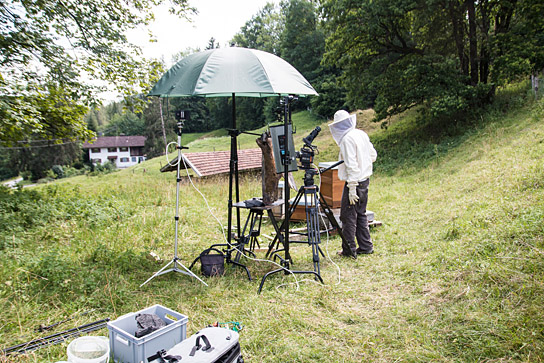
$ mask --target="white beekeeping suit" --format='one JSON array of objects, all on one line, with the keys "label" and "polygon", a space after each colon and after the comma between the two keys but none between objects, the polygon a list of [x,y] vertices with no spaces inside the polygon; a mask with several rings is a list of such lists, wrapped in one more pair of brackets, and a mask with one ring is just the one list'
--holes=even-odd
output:
[{"label": "white beekeeping suit", "polygon": [[346,181],[349,189],[350,204],[354,204],[358,199],[357,195],[355,190],[359,182],[369,178],[372,174],[372,163],[377,159],[377,154],[368,136],[364,131],[356,129],[356,115],[350,115],[347,111],[342,110],[335,112],[334,119],[334,123],[328,124],[333,138],[340,148],[339,159],[345,162],[338,167],[338,176],[340,180]]}]

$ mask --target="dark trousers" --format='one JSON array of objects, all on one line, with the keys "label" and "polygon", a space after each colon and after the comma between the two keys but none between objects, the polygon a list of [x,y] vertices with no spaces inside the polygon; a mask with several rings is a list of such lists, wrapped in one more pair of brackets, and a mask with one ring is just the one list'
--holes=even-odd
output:
[{"label": "dark trousers", "polygon": [[341,205],[340,219],[342,223],[342,231],[344,238],[342,245],[343,254],[349,255],[356,254],[357,246],[354,239],[357,240],[358,247],[361,251],[368,252],[374,248],[371,240],[366,211],[368,196],[369,179],[359,183],[356,189],[359,200],[356,204],[351,205],[349,201],[349,190],[346,183],[343,190]]}]

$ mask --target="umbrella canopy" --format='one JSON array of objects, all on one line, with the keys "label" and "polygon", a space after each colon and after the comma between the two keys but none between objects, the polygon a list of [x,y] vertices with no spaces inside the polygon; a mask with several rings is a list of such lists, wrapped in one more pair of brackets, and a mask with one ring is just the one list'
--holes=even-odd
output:
[{"label": "umbrella canopy", "polygon": [[317,95],[317,93],[307,80],[292,66],[281,58],[267,52],[246,48],[231,47],[214,49],[192,54],[181,60],[162,76],[147,96],[172,97],[201,96],[206,97],[229,97],[234,95],[249,97],[266,97],[291,94],[303,96],[308,95]]}]

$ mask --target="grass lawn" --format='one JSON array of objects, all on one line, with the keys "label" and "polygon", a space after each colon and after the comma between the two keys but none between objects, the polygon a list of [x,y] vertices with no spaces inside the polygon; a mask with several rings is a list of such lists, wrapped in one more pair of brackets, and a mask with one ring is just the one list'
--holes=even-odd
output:
[{"label": "grass lawn", "polygon": [[[188,316],[188,336],[214,322],[238,321],[245,325],[239,337],[245,362],[539,362],[544,360],[544,122],[544,103],[530,100],[525,88],[502,90],[496,105],[472,120],[434,128],[417,120],[415,111],[393,120],[387,130],[370,123],[372,111],[358,112],[359,125],[368,131],[379,155],[371,181],[368,207],[384,225],[371,230],[376,253],[353,260],[339,258],[340,238],[322,236],[322,248],[327,256],[320,261],[324,285],[316,282],[308,275],[275,275],[267,280],[260,295],[256,292],[263,274],[277,267],[269,262],[243,259],[255,280],[249,282],[243,269],[227,266],[224,278],[206,278],[207,287],[186,275],[171,273],[156,278],[143,287],[139,286],[174,256],[175,174],[158,172],[165,159],[154,159],[127,170],[96,177],[81,176],[63,180],[9,197],[1,193],[4,213],[0,213],[0,306],[4,313],[0,328],[2,349],[40,336],[34,329],[73,317],[49,334],[107,317],[113,319],[158,303]],[[205,180],[193,179],[194,185],[183,182],[180,197],[179,257],[187,267],[206,246],[223,241],[227,217],[228,178],[219,177]],[[68,342],[16,357],[0,358],[2,362],[54,362],[65,359]],[[319,123],[323,130],[315,141],[321,151],[315,162],[336,160],[338,151],[324,123]],[[189,143],[190,151],[227,150],[231,142],[226,136],[196,139]],[[317,124],[307,112],[294,115],[297,145]],[[312,269],[310,246],[292,245],[294,269]],[[260,180],[246,175],[239,182],[242,200],[261,195]],[[240,148],[256,147],[253,135],[241,135]],[[268,221],[262,231],[269,235],[273,229]],[[163,259],[159,263],[149,256],[152,251]],[[261,237],[261,248],[269,242]],[[105,329],[93,334],[108,335]]]}]

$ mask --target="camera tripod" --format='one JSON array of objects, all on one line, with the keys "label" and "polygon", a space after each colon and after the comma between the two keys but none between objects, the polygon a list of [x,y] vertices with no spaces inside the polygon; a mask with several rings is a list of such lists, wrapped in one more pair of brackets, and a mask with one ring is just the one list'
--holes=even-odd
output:
[{"label": "camera tripod", "polygon": [[[312,249],[312,253],[313,271],[288,271],[291,259],[287,249],[288,245],[281,249],[277,249],[280,242],[277,235],[269,246],[269,249],[266,255],[268,257],[273,254],[274,258],[278,257],[283,268],[269,272],[263,276],[258,292],[260,293],[265,281],[270,275],[283,271],[287,274],[289,273],[298,274],[312,274],[323,284],[323,280],[320,274],[320,254],[325,257],[319,246],[321,242],[321,233],[319,219],[319,209],[321,208],[334,229],[335,228],[342,239],[344,239],[341,229],[331,209],[323,197],[319,192],[318,187],[314,183],[314,177],[318,172],[313,169],[306,169],[304,179],[304,185],[300,187],[293,203],[289,206],[287,214],[279,230],[284,230],[286,234],[289,234],[289,229],[287,224],[300,201],[304,196],[307,229],[306,233],[297,233],[307,236],[308,241],[295,241],[298,243],[308,243]],[[344,162],[340,161],[329,167],[320,172],[326,171]],[[277,252],[285,251],[286,259],[282,258]],[[276,244],[276,249],[273,248]]]}]

